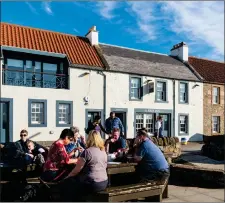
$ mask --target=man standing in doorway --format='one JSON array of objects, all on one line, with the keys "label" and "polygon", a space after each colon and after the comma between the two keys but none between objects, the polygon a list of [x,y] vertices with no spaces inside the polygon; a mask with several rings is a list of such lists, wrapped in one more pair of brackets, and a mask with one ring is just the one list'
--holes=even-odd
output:
[{"label": "man standing in doorway", "polygon": [[163,136],[162,123],[162,117],[160,116],[158,116],[157,119],[155,126],[155,137],[160,138],[164,137]]},{"label": "man standing in doorway", "polygon": [[106,131],[108,134],[112,134],[113,129],[116,128],[120,129],[121,135],[124,136],[124,127],[121,121],[118,117],[115,116],[115,112],[111,112],[110,115],[110,117],[106,119],[105,124]]}]

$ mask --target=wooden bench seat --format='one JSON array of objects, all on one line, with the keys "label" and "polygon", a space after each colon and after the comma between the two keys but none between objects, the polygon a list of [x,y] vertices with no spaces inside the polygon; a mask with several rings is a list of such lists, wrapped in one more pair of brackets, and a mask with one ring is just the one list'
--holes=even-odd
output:
[{"label": "wooden bench seat", "polygon": [[164,198],[168,198],[168,179],[166,179],[166,180],[159,184],[157,182],[153,183],[140,183],[127,185],[116,187],[110,187],[105,190],[95,194],[87,195],[86,199],[84,200],[89,201],[96,202],[94,201],[107,202],[119,202],[131,200],[136,200],[141,198],[145,198],[146,201],[151,200],[153,200],[157,202],[161,202],[163,197]]},{"label": "wooden bench seat", "polygon": [[[109,187],[104,191],[92,194],[87,194],[84,198],[83,196],[83,201],[98,202],[119,202],[132,200],[136,200],[141,198],[145,198],[146,201],[151,200],[153,200],[157,202],[161,202],[163,198],[167,198],[168,196],[168,177],[167,179],[160,183],[155,182],[153,183],[147,182],[149,183],[142,183],[132,184],[121,186],[113,187]],[[41,184],[45,185],[49,192],[50,199],[56,201],[59,197],[58,190],[57,192],[57,188],[53,187],[58,184],[57,183],[51,182],[46,182],[39,178]]]}]

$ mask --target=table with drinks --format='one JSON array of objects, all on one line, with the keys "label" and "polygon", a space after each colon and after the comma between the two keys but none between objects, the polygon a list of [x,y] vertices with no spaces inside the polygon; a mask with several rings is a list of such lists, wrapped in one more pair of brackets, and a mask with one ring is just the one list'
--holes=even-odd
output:
[{"label": "table with drinks", "polygon": [[129,155],[122,155],[125,156],[125,160],[124,158],[121,162],[117,161],[116,157],[112,154],[108,154],[108,161],[107,172],[109,180],[109,187],[111,184],[111,175],[126,173],[131,173],[135,172],[137,164],[133,162],[133,157]]}]

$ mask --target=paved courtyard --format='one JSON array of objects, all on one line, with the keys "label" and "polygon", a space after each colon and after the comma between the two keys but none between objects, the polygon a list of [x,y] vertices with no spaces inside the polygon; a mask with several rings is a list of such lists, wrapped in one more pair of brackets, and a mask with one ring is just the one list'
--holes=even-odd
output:
[{"label": "paved courtyard", "polygon": [[[169,198],[165,199],[163,199],[163,202],[224,202],[225,198],[224,190],[223,188],[219,189],[211,188],[202,188],[190,186],[179,186],[179,184],[177,185],[169,185]],[[183,145],[182,148],[182,153],[181,158],[199,167],[204,168],[222,170],[224,170],[224,162],[220,162],[209,158],[204,156],[201,156],[200,151],[203,144],[197,143],[188,143],[188,145]]]},{"label": "paved courtyard", "polygon": [[169,185],[169,198],[165,199],[163,199],[163,202],[224,202],[224,189],[215,189],[209,188],[211,189],[205,188],[192,187]]}]

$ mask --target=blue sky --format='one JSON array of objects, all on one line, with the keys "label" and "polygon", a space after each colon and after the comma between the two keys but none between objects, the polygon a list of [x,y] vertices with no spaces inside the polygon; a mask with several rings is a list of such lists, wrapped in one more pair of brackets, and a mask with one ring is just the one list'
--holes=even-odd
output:
[{"label": "blue sky", "polygon": [[99,42],[110,44],[160,53],[169,54],[173,45],[182,41],[186,42],[189,47],[189,55],[215,60],[224,61],[224,2],[214,1],[196,2],[198,1],[172,1],[153,2],[149,1],[117,1],[81,2],[82,1],[56,2],[52,1],[38,2],[27,1],[25,2],[2,2],[1,9],[1,21],[44,29],[77,35],[84,36],[92,25],[96,25],[99,35]]}]

